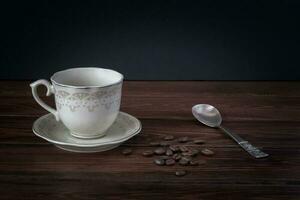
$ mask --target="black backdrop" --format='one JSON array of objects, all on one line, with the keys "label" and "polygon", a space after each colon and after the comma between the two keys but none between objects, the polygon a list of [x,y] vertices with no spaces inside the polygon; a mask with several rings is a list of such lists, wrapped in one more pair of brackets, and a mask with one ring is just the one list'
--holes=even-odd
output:
[{"label": "black backdrop", "polygon": [[53,72],[63,69],[78,66],[96,66],[116,69],[125,75],[126,79],[137,80],[146,79],[177,80],[300,80],[299,57],[300,40],[299,39],[300,1],[242,1],[216,1],[212,0],[200,1],[174,0],[166,1],[162,0],[158,1],[117,1],[113,0],[101,1],[50,1],[40,0],[38,1],[9,1],[1,4],[1,61],[1,72],[0,79],[27,79],[48,78]]}]

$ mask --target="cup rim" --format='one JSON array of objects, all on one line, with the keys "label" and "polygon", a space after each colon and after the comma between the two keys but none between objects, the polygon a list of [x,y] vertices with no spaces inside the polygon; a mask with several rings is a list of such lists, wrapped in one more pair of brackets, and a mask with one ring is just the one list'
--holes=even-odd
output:
[{"label": "cup rim", "polygon": [[[53,74],[50,78],[51,82],[55,84],[56,85],[63,87],[73,88],[80,89],[97,88],[104,88],[112,86],[117,85],[123,82],[124,77],[123,74],[120,73],[114,70],[106,68],[94,67],[76,67],[74,68],[70,68],[63,70],[58,71]],[[80,86],[60,83],[54,80],[54,77],[58,75],[60,73],[66,72],[68,71],[75,70],[77,69],[100,69],[105,71],[109,71],[117,74],[121,77],[120,78],[117,82],[113,82],[113,83],[101,86],[94,85],[86,86]]]}]

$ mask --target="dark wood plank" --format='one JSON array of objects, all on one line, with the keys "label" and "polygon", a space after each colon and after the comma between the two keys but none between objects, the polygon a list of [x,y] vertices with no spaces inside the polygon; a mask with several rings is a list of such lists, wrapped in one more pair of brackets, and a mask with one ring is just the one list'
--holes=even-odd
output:
[{"label": "dark wood plank", "polygon": [[[141,119],[143,126],[143,130],[138,136],[131,140],[126,144],[130,146],[149,146],[150,141],[161,141],[165,135],[172,135],[176,137],[185,136],[192,138],[199,138],[208,142],[203,146],[216,147],[238,147],[235,143],[218,129],[210,128],[203,125],[194,120],[163,119]],[[244,122],[228,122],[223,124],[241,136],[255,144],[257,146],[268,148],[295,148],[299,147],[300,139],[300,126],[298,122],[283,122],[248,121]],[[32,125],[36,117],[2,117],[0,119],[1,124],[0,131],[0,144],[30,144],[47,143],[47,142],[36,137],[32,132]]]},{"label": "dark wood plank", "polygon": [[[300,91],[300,84],[297,82],[283,82],[282,85],[277,82],[273,83],[265,82],[209,82],[205,81],[201,82],[148,82],[135,81],[131,82],[125,82],[122,100],[122,110],[132,114],[140,118],[155,118],[192,119],[191,108],[194,104],[201,103],[209,103],[215,105],[222,113],[225,121],[250,121],[254,120],[271,121],[300,121],[300,115],[298,114],[300,109],[300,96],[298,91]],[[5,82],[0,85],[3,89],[1,93],[0,104],[1,116],[39,116],[46,113],[32,98],[30,89],[27,82]],[[17,92],[13,92],[6,88],[14,83],[18,86],[14,88],[23,88]],[[53,97],[49,97],[44,100],[53,107],[54,103]]]},{"label": "dark wood plank", "polygon": [[[185,97],[181,98],[165,97],[128,97],[124,96],[122,102],[121,110],[134,115],[140,118],[157,118],[164,119],[168,118],[177,119],[193,119],[191,112],[191,107],[196,104],[201,103],[209,103],[215,105],[222,113],[225,121],[244,121],[246,120],[251,121],[255,120],[268,121],[300,121],[300,118],[297,111],[300,110],[300,97],[295,98],[293,97],[288,98],[260,97],[229,97],[225,98],[217,95],[213,97],[203,97],[199,95],[199,97]],[[32,97],[15,97],[7,99],[3,97],[0,101],[1,116],[34,116],[38,117],[48,112],[43,109],[34,101]],[[53,99],[46,99],[47,103],[53,106]]]},{"label": "dark wood plank", "polygon": [[[141,134],[126,142],[119,148],[106,152],[91,154],[84,154],[72,153],[61,150],[34,135],[31,130],[32,122],[46,112],[33,101],[28,81],[1,81],[0,87],[0,199],[185,199],[256,199],[260,200],[273,199],[300,199],[300,153],[299,149],[300,139],[300,82],[242,82],[228,81],[224,82],[202,81],[132,81],[124,83],[122,110],[139,117],[142,121],[143,127]],[[207,161],[206,165],[184,168],[189,171],[188,175],[181,177],[174,176],[174,170],[183,169],[183,166],[161,167],[154,165],[152,159],[141,156],[142,152],[154,148],[149,146],[149,142],[160,140],[165,134],[177,137],[183,136],[205,139],[206,143],[197,148],[209,148],[215,151],[215,157],[205,157],[201,155],[197,158]],[[258,160],[252,158],[218,130],[206,127],[194,120],[191,114],[191,105],[204,102],[216,105],[224,115],[224,125],[270,154],[269,158]],[[121,154],[122,148],[133,148],[133,155],[125,156]],[[41,89],[41,94],[46,101],[53,105],[53,99],[44,97],[45,90]]]},{"label": "dark wood plank", "polygon": [[[300,175],[298,168],[299,162],[299,152],[295,149],[291,150],[269,149],[273,156],[265,160],[255,160],[243,155],[242,150],[235,148],[222,148],[216,149],[216,156],[211,158],[200,157],[207,160],[207,164],[203,166],[185,168],[189,171],[188,176],[178,178],[174,176],[175,170],[183,168],[179,166],[167,167],[159,167],[154,165],[151,158],[145,158],[140,155],[145,147],[135,148],[133,155],[127,156],[121,155],[121,148],[108,152],[93,154],[78,154],[66,152],[58,149],[51,145],[30,146],[26,145],[13,145],[0,152],[0,173],[1,185],[0,189],[2,196],[8,199],[17,198],[19,194],[42,197],[46,199],[57,198],[77,197],[95,198],[111,196],[115,198],[125,197],[130,198],[143,198],[151,199],[155,194],[159,198],[167,197],[191,199],[198,198],[212,198],[225,196],[230,199],[241,199],[246,191],[249,197],[263,197],[263,199],[291,198],[300,196],[300,187],[299,183]],[[14,192],[3,188],[14,188]],[[292,157],[285,157],[288,153]],[[125,188],[130,189],[130,194]]]},{"label": "dark wood plank", "polygon": [[[197,93],[206,96],[220,94],[218,95],[228,96],[242,94],[249,94],[253,96],[262,96],[299,97],[300,83],[297,81],[125,81],[123,87],[124,95],[141,96],[146,97],[157,96],[159,97],[163,95],[176,97],[180,96],[193,95]],[[21,96],[32,96],[29,84],[34,81],[1,81],[0,88],[0,97],[8,96],[10,97]],[[39,90],[45,91],[42,86]],[[41,92],[41,95],[45,96],[45,93]],[[145,88],[147,89],[147,93],[145,93]]]},{"label": "dark wood plank", "polygon": [[[48,171],[76,171],[80,172],[84,169],[85,172],[95,172],[99,170],[104,173],[148,172],[155,171],[167,172],[174,169],[186,169],[192,171],[205,171],[209,172],[214,171],[217,173],[232,171],[234,173],[243,171],[246,172],[255,172],[259,173],[266,172],[278,178],[296,179],[300,178],[300,171],[297,171],[300,163],[299,151],[295,148],[286,149],[268,148],[268,152],[273,156],[265,159],[256,160],[249,156],[241,148],[221,147],[208,147],[215,152],[215,156],[211,157],[206,157],[200,154],[197,159],[202,160],[206,160],[207,164],[195,167],[183,167],[179,165],[171,167],[160,167],[153,164],[153,158],[143,157],[142,154],[145,150],[152,150],[156,147],[134,147],[132,155],[125,156],[121,153],[124,148],[128,148],[126,144],[116,149],[106,152],[90,154],[81,154],[63,151],[48,143],[31,145],[27,144],[9,145],[0,144],[1,149],[0,156],[0,171],[4,172],[23,171],[31,172]],[[261,179],[267,178],[265,177],[258,177]],[[194,176],[190,178],[198,178]],[[288,153],[290,156],[286,156]]]},{"label": "dark wood plank", "polygon": [[[199,173],[197,177],[201,178],[190,180],[188,179],[189,175],[183,178],[174,177],[171,172],[160,174],[154,177],[160,177],[159,179],[153,178],[154,173],[141,173],[137,172],[133,173],[120,173],[110,174],[98,172],[99,173],[87,173],[83,172],[79,173],[68,172],[57,172],[47,173],[43,172],[17,175],[13,174],[7,174],[0,176],[3,181],[3,186],[0,190],[3,199],[14,199],[21,197],[20,199],[111,199],[255,199],[259,200],[266,199],[277,199],[296,200],[299,196],[299,187],[295,186],[283,187],[277,184],[272,184],[270,180],[256,180],[249,175],[246,177],[247,181],[237,181],[244,173],[237,174],[234,182],[226,176],[226,173],[215,174],[215,176],[223,178],[214,179],[214,176],[207,176],[206,173]],[[261,182],[261,184],[256,183]]]},{"label": "dark wood plank", "polygon": [[[277,123],[272,123],[267,132],[264,127],[264,122],[256,122],[256,127],[251,126],[256,133],[242,135],[259,146],[263,145],[265,150],[273,156],[259,161],[253,159],[240,149],[229,139],[220,134],[216,130],[207,128],[190,121],[183,121],[177,126],[179,120],[143,120],[144,129],[141,134],[123,145],[134,147],[134,155],[126,156],[121,155],[122,148],[107,152],[95,154],[76,154],[63,151],[33,135],[30,130],[32,118],[25,118],[19,117],[17,121],[7,119],[6,127],[7,132],[1,135],[0,172],[4,173],[3,180],[25,179],[33,176],[53,184],[53,176],[57,178],[54,182],[61,182],[59,174],[73,172],[65,183],[73,185],[82,176],[87,177],[94,176],[105,177],[106,181],[110,176],[114,186],[119,184],[115,179],[122,179],[129,187],[136,184],[142,184],[141,192],[145,193],[146,198],[150,193],[146,191],[149,184],[173,185],[170,190],[179,190],[183,194],[170,193],[175,196],[185,198],[190,196],[179,188],[181,184],[188,184],[191,188],[186,190],[193,193],[197,191],[204,193],[209,193],[208,198],[213,196],[213,189],[227,187],[219,192],[222,194],[226,191],[233,191],[225,185],[234,185],[239,192],[231,194],[227,198],[239,198],[245,185],[254,190],[254,197],[258,186],[262,183],[261,187],[271,187],[269,193],[263,190],[263,197],[272,199],[274,193],[270,192],[275,187],[280,190],[287,189],[290,193],[277,193],[276,196],[284,196],[291,197],[298,194],[296,188],[292,193],[289,189],[299,187],[300,174],[298,170],[300,163],[300,153],[298,149],[299,139],[299,128],[296,123]],[[199,137],[205,139],[207,143],[200,147],[208,147],[215,151],[216,155],[210,158],[200,156],[201,159],[206,159],[208,164],[203,167],[187,169],[192,173],[183,179],[175,179],[173,174],[175,170],[181,168],[163,168],[153,165],[152,159],[142,157],[140,153],[149,148],[149,142],[157,139],[166,134],[171,134],[177,136],[187,135],[191,137]],[[106,188],[111,186],[102,184],[106,191],[100,190],[102,194],[114,196],[113,192]],[[99,196],[99,189],[94,188],[87,191]],[[234,123],[230,126],[239,125],[239,129],[246,129],[241,123]],[[163,195],[165,190],[154,189],[158,194]],[[123,177],[122,174],[131,174],[136,180],[133,180],[127,176]],[[89,178],[81,180],[82,185],[89,182]],[[41,188],[36,194],[49,192]],[[98,183],[105,181],[100,178],[93,180]],[[121,191],[119,195],[126,195],[126,190]],[[41,172],[48,172],[41,177],[39,177]],[[267,139],[264,144],[260,138]],[[10,137],[14,133],[18,133],[15,137]],[[280,136],[285,139],[280,141]],[[19,124],[18,128],[13,124]],[[286,131],[284,127],[290,127]],[[20,121],[26,122],[21,125]],[[207,185],[212,186],[207,189]],[[221,184],[215,185],[216,182]],[[119,166],[127,166],[126,168]]]}]

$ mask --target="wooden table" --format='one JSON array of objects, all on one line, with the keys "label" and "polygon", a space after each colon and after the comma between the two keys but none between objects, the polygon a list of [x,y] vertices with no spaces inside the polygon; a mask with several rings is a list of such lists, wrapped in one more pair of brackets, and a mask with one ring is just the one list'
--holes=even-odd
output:
[{"label": "wooden table", "polygon": [[[144,126],[142,132],[119,148],[107,152],[90,154],[80,154],[67,152],[59,149],[34,135],[31,130],[32,124],[37,118],[47,113],[33,100],[28,81],[1,81],[0,92],[0,199],[115,199],[255,199],[284,199],[291,200],[300,198],[300,82],[235,82],[227,81],[223,82],[205,81],[128,81],[124,84],[122,104],[122,110],[139,118]],[[153,164],[152,159],[141,156],[143,151],[151,148],[148,142],[158,140],[165,135],[199,137],[207,141],[203,146],[212,149],[216,154],[212,157],[199,156],[200,159],[207,160],[207,164],[196,167],[166,166],[160,167]],[[198,103],[208,103],[216,106],[222,112],[225,126],[239,134],[244,138],[271,155],[268,159],[256,160],[252,158],[227,137],[218,130],[203,126],[194,119],[191,113],[191,107]],[[185,177],[176,177],[173,172],[183,168],[190,172]],[[132,155],[125,156],[120,153],[125,147],[131,147],[134,151]],[[53,97],[44,97],[46,101],[53,105]],[[41,88],[41,93],[46,92]]]}]

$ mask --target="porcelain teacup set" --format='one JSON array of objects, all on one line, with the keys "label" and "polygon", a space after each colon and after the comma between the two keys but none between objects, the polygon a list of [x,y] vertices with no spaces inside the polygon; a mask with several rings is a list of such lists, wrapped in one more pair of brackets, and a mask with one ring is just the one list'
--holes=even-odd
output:
[{"label": "porcelain teacup set", "polygon": [[[98,152],[112,149],[139,133],[141,129],[141,124],[139,120],[133,116],[120,111],[121,98],[123,79],[123,75],[113,70],[101,68],[73,68],[57,72],[51,77],[51,83],[44,79],[38,80],[30,84],[33,96],[37,103],[50,112],[36,120],[33,125],[33,132],[38,136],[48,141],[65,150],[76,152]],[[56,109],[50,107],[40,99],[37,93],[37,86],[44,85],[47,89],[47,97],[54,93],[55,99]]]}]

